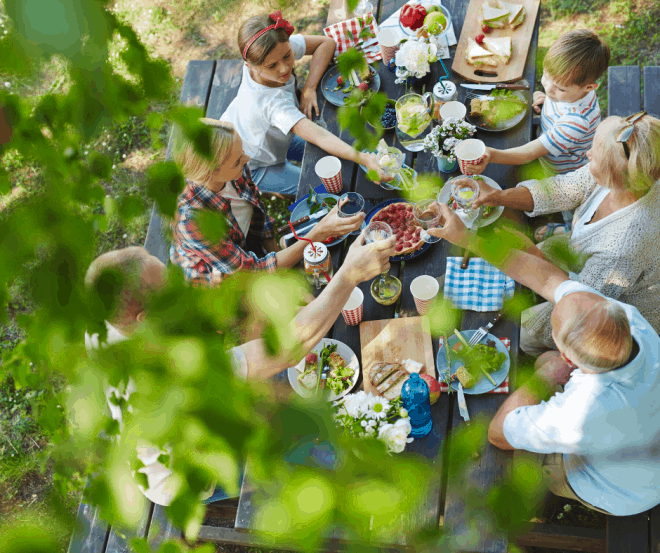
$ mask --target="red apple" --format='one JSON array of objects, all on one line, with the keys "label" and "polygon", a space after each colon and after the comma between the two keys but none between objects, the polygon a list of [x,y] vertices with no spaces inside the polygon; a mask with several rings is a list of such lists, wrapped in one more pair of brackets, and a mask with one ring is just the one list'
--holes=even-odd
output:
[{"label": "red apple", "polygon": [[429,388],[430,396],[430,404],[432,405],[439,399],[440,393],[440,387],[439,383],[436,379],[431,376],[427,374],[421,374],[420,377],[425,380]]}]

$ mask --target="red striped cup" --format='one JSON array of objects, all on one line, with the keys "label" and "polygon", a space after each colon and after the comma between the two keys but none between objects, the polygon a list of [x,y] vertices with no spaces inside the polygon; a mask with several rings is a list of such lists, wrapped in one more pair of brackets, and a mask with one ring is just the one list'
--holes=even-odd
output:
[{"label": "red striped cup", "polygon": [[401,37],[397,29],[391,28],[386,28],[379,31],[377,38],[384,64],[388,65],[391,59],[393,59],[400,45]]},{"label": "red striped cup", "polygon": [[424,315],[428,313],[434,302],[439,290],[439,283],[434,277],[423,275],[416,278],[411,282],[410,289],[414,299],[417,310],[420,315]]},{"label": "red striped cup", "polygon": [[363,315],[363,304],[364,296],[362,292],[359,288],[355,288],[349,298],[341,312],[347,325],[354,326],[358,325],[362,321]]},{"label": "red striped cup", "polygon": [[325,156],[318,161],[315,166],[315,171],[322,182],[328,193],[335,194],[339,194],[342,190],[343,186],[341,172],[341,162],[336,156]]},{"label": "red striped cup", "polygon": [[481,140],[475,139],[468,139],[462,141],[456,146],[454,151],[459,162],[460,169],[462,173],[467,175],[476,173],[467,172],[467,168],[472,165],[476,165],[482,162],[485,157],[485,145]]}]

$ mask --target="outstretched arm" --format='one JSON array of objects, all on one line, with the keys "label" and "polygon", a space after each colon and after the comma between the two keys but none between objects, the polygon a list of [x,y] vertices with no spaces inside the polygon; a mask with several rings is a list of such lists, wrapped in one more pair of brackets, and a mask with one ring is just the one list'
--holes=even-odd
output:
[{"label": "outstretched arm", "polygon": [[342,266],[319,296],[312,302],[301,310],[290,325],[290,332],[298,339],[299,347],[294,351],[283,351],[275,357],[270,357],[266,352],[263,340],[258,339],[239,346],[247,359],[248,371],[248,378],[266,379],[297,362],[317,344],[333,325],[354,288],[361,282],[371,279],[389,268],[389,257],[394,254],[395,237],[364,246],[364,235],[361,235],[352,245]]},{"label": "outstretched arm", "polygon": [[561,283],[569,279],[568,274],[546,260],[529,253],[516,249],[517,241],[505,239],[501,241],[482,238],[471,233],[465,226],[459,217],[445,204],[441,204],[442,213],[441,228],[431,229],[427,232],[433,235],[447,240],[452,243],[469,249],[501,270],[513,279],[543,296],[547,300],[554,304],[555,291]]}]

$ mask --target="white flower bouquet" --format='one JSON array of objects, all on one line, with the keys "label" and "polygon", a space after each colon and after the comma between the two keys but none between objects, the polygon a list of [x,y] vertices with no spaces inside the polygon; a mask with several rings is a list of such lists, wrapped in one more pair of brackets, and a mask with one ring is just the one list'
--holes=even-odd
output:
[{"label": "white flower bouquet", "polygon": [[431,153],[435,156],[446,156],[450,162],[456,161],[455,148],[461,141],[471,137],[476,131],[476,127],[468,122],[454,118],[448,118],[440,125],[435,127],[427,136],[424,140],[424,150]]},{"label": "white flower bouquet", "polygon": [[395,83],[404,85],[409,77],[422,78],[430,71],[430,64],[437,61],[437,46],[421,38],[419,39],[410,39],[403,42],[395,57],[396,71],[396,78]]},{"label": "white flower bouquet", "polygon": [[390,453],[399,453],[404,450],[406,443],[412,442],[413,438],[409,437],[411,427],[407,411],[402,407],[401,398],[391,401],[382,397],[361,391],[353,394],[349,394],[334,403],[335,410],[334,417],[336,423],[343,428],[345,433],[358,438],[372,438],[382,440]]}]

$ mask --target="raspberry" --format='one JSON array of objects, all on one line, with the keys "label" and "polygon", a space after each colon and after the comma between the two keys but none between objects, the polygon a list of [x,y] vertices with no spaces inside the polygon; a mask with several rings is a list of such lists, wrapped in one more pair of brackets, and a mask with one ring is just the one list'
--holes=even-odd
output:
[{"label": "raspberry", "polygon": [[361,91],[366,92],[368,89],[368,83],[363,81],[362,83],[361,81],[358,87]]},{"label": "raspberry", "polygon": [[313,352],[311,353],[310,353],[306,356],[305,361],[308,363],[313,364],[317,362],[317,354]]},{"label": "raspberry", "polygon": [[475,40],[478,44],[482,44],[484,40],[484,34],[480,34],[476,36]]},{"label": "raspberry", "polygon": [[345,81],[343,76],[339,76],[337,79],[337,84],[341,86],[343,86]]},{"label": "raspberry", "polygon": [[484,24],[482,27],[482,32],[487,34],[491,32],[492,28],[488,25]]}]

